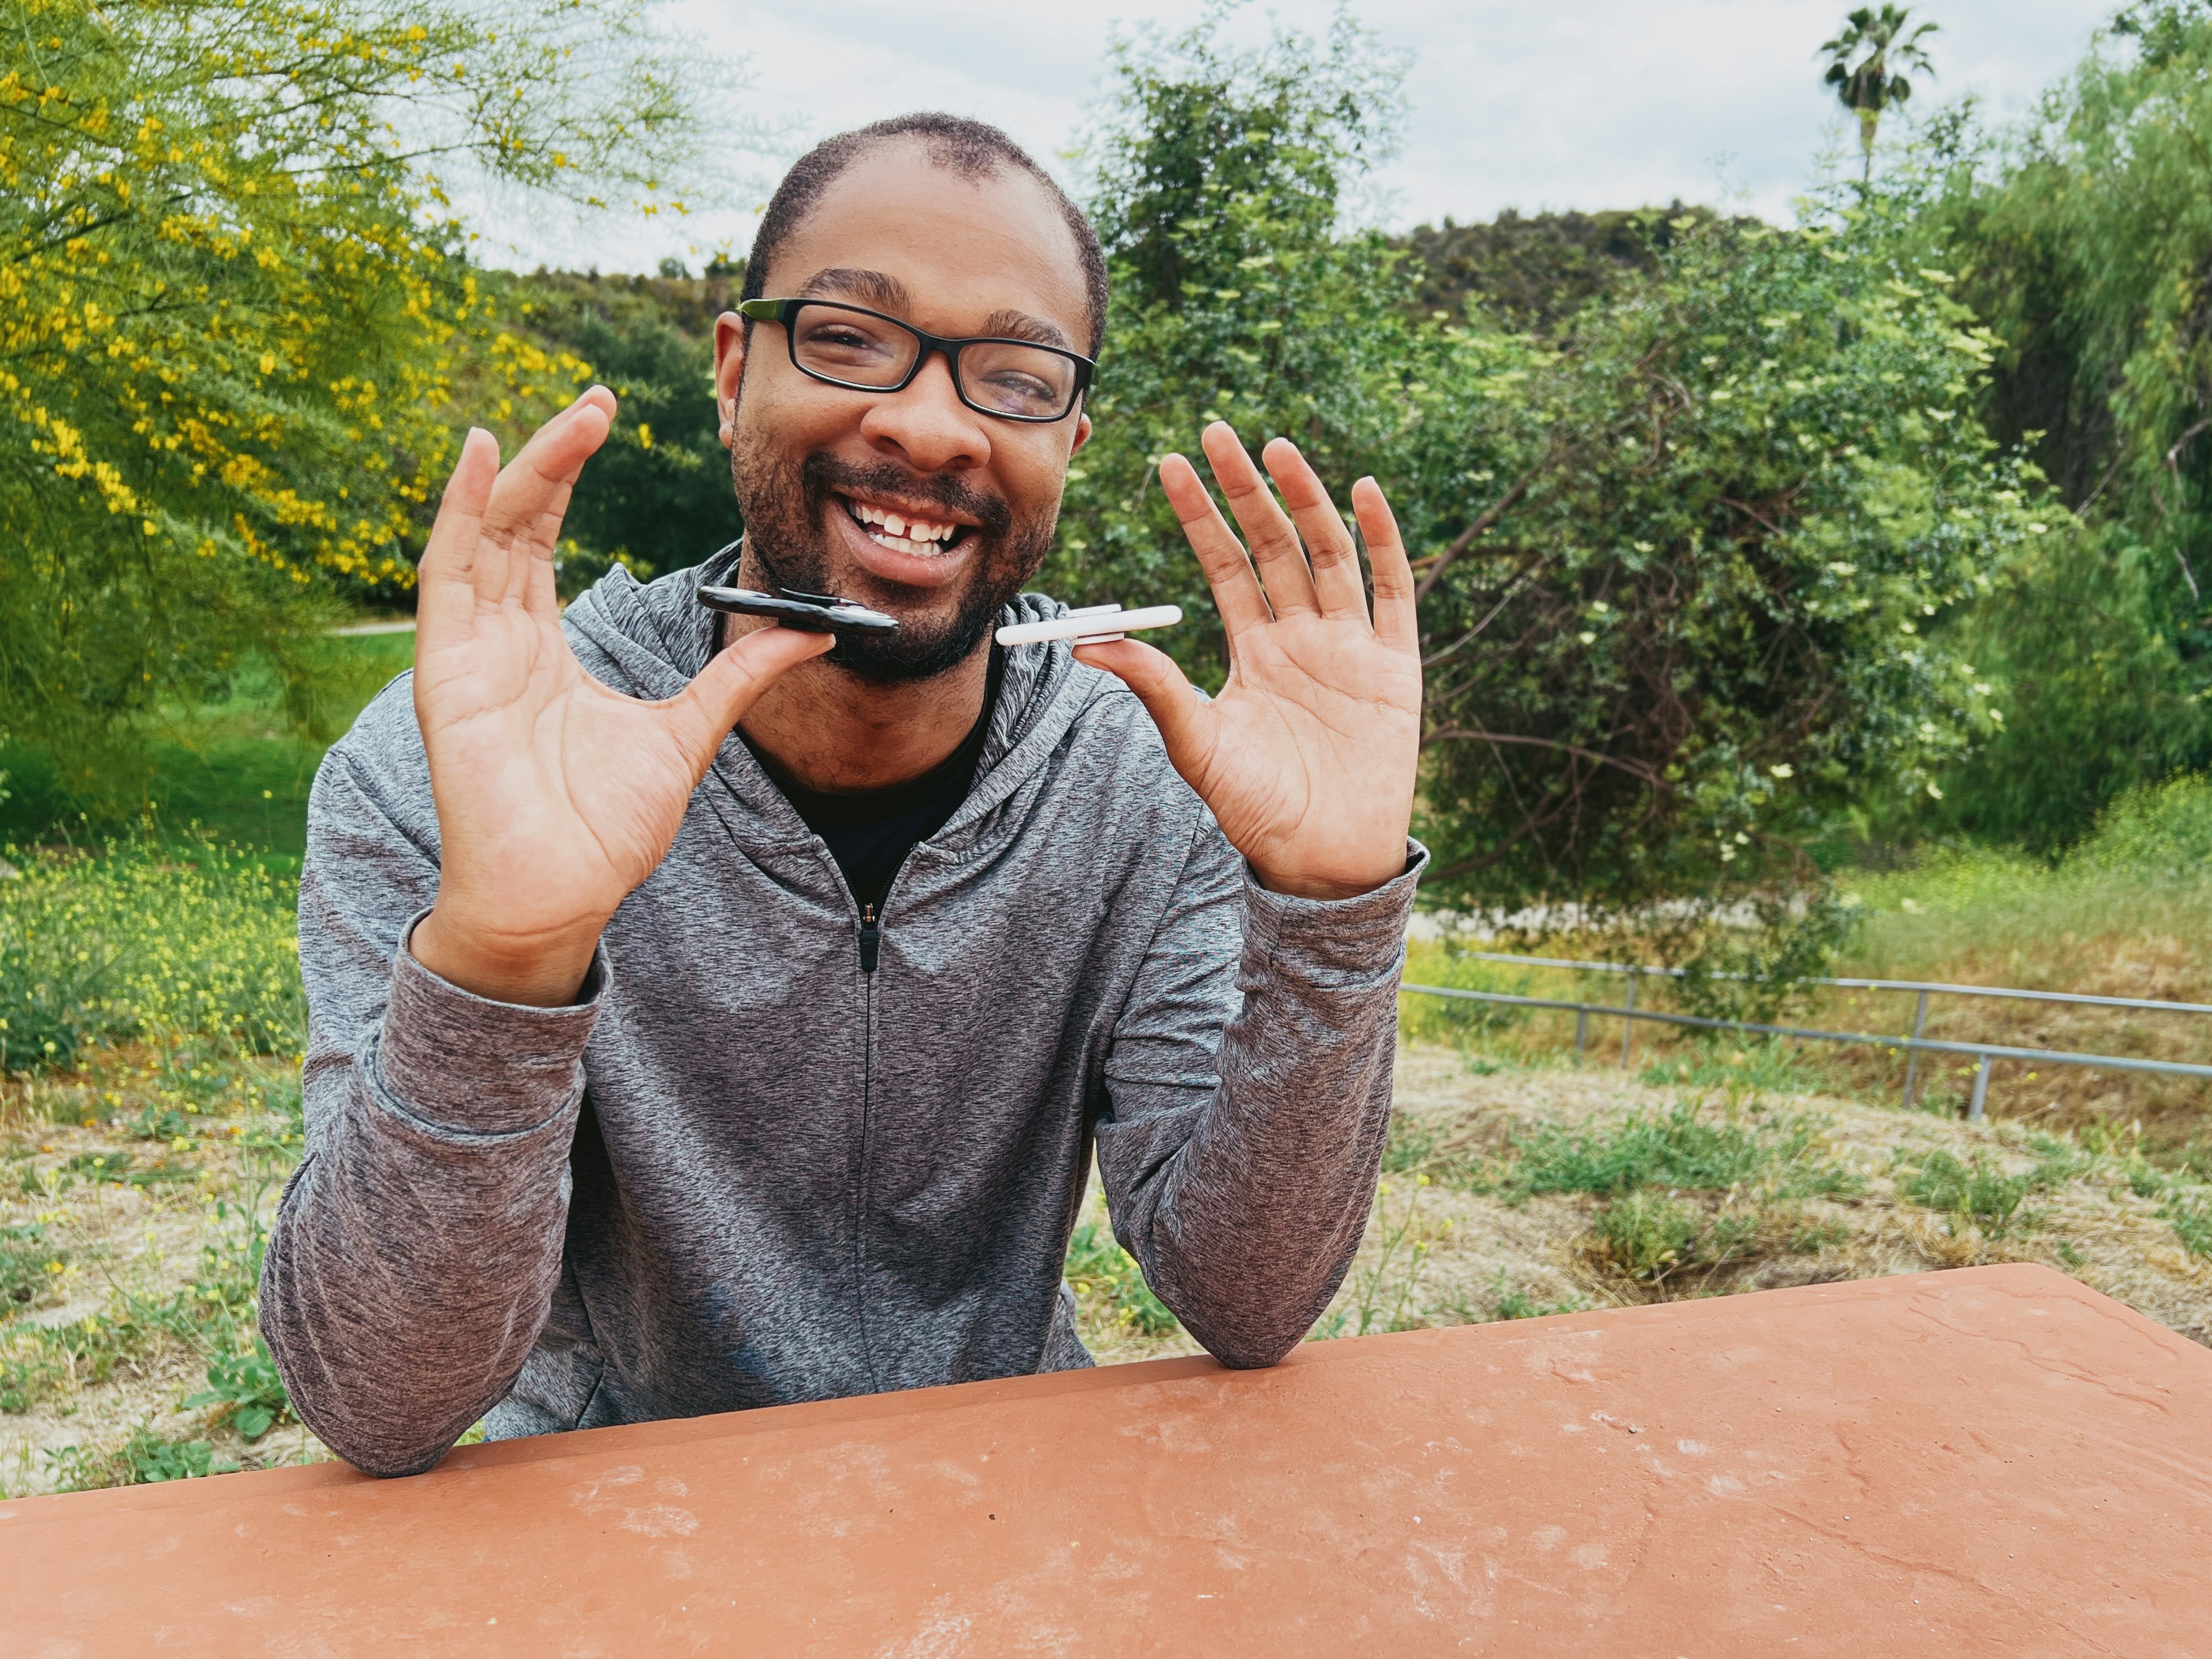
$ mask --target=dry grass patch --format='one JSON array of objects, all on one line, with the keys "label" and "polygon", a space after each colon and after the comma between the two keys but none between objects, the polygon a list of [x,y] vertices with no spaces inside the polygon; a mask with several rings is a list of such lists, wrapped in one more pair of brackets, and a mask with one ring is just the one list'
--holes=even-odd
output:
[{"label": "dry grass patch", "polygon": [[[2197,1340],[2212,1346],[2212,1191],[2145,1160],[2132,1139],[2046,1133],[2014,1123],[1972,1124],[1814,1094],[1656,1084],[1604,1066],[1502,1066],[1455,1049],[1431,1046],[1401,1049],[1393,1133],[1382,1189],[1358,1256],[1316,1337],[1452,1324],[2011,1261],[2043,1261]],[[1103,1362],[1196,1351],[1182,1329],[1146,1334],[1122,1318],[1111,1297],[1085,1295],[1085,1334]]]}]

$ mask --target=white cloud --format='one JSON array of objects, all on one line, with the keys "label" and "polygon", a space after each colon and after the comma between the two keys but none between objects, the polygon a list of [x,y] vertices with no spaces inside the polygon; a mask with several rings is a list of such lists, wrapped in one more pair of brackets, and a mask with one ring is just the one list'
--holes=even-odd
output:
[{"label": "white cloud", "polygon": [[[1574,0],[1538,8],[1508,0],[1364,0],[1356,14],[1410,58],[1411,120],[1403,151],[1381,178],[1392,223],[1489,218],[1500,210],[1584,209],[1724,198],[1771,217],[1785,219],[1822,146],[1855,143],[1821,79],[1814,50],[1841,21],[1844,0]],[[908,109],[937,108],[996,122],[1058,172],[1107,71],[1107,45],[1117,22],[1179,26],[1195,9],[1165,0],[1120,0],[1109,12],[1006,0],[938,4],[859,0],[810,8],[723,0],[675,0],[666,15],[721,52],[750,57],[754,82],[740,101],[762,117],[791,119],[811,138]],[[1915,90],[1918,107],[1975,90],[1999,112],[2017,112],[2078,59],[2114,0],[1949,0],[1917,9],[1943,26],[1931,42],[1940,78]],[[663,254],[728,240],[742,251],[768,179],[755,157],[738,152],[731,163],[750,198],[738,210],[673,225],[576,232],[556,222],[514,240],[507,261],[646,270]],[[1327,24],[1327,0],[1275,0],[1274,15],[1310,32]],[[1234,27],[1256,37],[1265,15],[1252,7]]]}]

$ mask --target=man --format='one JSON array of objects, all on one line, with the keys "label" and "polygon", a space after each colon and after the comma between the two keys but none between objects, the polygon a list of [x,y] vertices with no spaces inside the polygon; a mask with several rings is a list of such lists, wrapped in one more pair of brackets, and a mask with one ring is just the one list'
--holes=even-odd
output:
[{"label": "man", "polygon": [[[1419,849],[1407,841],[1420,689],[1410,570],[1373,481],[1352,492],[1373,570],[1373,624],[1347,527],[1291,445],[1265,453],[1288,517],[1225,426],[1203,437],[1258,574],[1188,462],[1167,457],[1158,475],[1212,584],[1234,662],[1210,703],[1146,644],[995,647],[994,624],[1061,611],[1020,591],[1048,550],[1104,317],[1105,270],[1094,235],[1048,176],[994,128],[920,115],[832,139],[799,162],[766,210],[746,273],[746,314],[717,322],[716,396],[746,534],[740,555],[641,586],[619,570],[558,616],[551,562],[567,496],[616,407],[594,387],[502,467],[488,434],[470,434],[422,562],[416,664],[331,750],[315,784],[301,899],[301,954],[313,1012],[306,1156],[285,1193],[263,1275],[263,1325],[301,1418],[352,1463],[386,1475],[427,1469],[482,1415],[497,1437],[1086,1365],[1060,1271],[1094,1148],[1116,1231],[1162,1300],[1225,1364],[1273,1364],[1327,1306],[1362,1233],[1387,1125],[1397,978]],[[837,593],[896,617],[889,644],[803,633],[699,607],[705,582]]]}]

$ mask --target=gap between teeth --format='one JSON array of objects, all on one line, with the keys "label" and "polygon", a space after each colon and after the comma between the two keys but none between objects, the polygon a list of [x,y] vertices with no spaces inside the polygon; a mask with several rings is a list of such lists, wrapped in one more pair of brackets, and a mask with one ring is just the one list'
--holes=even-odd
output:
[{"label": "gap between teeth", "polygon": [[913,520],[857,502],[847,502],[851,514],[877,534],[879,540],[901,544],[901,550],[936,550],[939,544],[951,540],[957,534],[958,526]]}]

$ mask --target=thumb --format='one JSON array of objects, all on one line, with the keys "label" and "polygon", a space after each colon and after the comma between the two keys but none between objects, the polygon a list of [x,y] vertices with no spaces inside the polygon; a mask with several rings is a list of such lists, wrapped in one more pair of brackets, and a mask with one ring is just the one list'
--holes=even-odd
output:
[{"label": "thumb", "polygon": [[1147,709],[1160,733],[1174,766],[1194,787],[1210,762],[1217,731],[1216,710],[1196,692],[1175,661],[1161,651],[1136,641],[1126,640],[1078,646],[1073,653],[1078,660],[1121,678]]},{"label": "thumb", "polygon": [[702,773],[722,741],[760,695],[781,675],[801,662],[829,652],[835,645],[834,635],[770,625],[749,631],[719,652],[680,695],[664,705],[676,726],[680,744],[696,770]]}]

